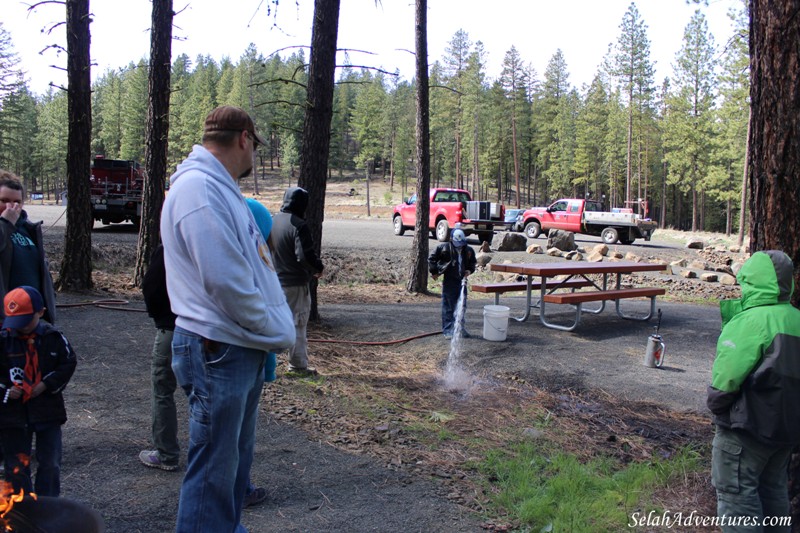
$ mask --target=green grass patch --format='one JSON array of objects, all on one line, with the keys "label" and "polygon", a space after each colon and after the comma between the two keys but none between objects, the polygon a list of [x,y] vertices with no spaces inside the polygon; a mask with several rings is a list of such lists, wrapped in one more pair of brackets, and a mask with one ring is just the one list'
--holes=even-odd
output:
[{"label": "green grass patch", "polygon": [[506,450],[491,450],[479,468],[489,481],[492,506],[498,515],[503,515],[527,531],[569,531],[616,532],[626,529],[632,513],[637,509],[654,507],[649,505],[656,490],[685,475],[687,471],[695,471],[701,468],[700,454],[687,448],[668,459],[659,459],[623,465],[613,458],[601,457],[582,462],[578,457],[560,450],[547,449],[541,444],[519,443]]}]

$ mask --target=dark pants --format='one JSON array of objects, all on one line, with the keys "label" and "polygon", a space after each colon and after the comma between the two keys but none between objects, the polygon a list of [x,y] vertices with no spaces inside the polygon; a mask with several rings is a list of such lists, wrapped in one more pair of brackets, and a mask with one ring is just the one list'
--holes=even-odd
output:
[{"label": "dark pants", "polygon": [[[60,495],[60,468],[62,457],[62,437],[61,424],[48,424],[36,427],[31,431],[24,429],[8,429],[0,432],[5,462],[5,477],[12,485],[15,491],[23,490],[27,493],[34,492],[38,495],[56,497]],[[38,464],[34,485],[31,480],[30,459],[34,435],[36,439],[36,450],[35,457]]]},{"label": "dark pants", "polygon": [[788,494],[788,465],[793,446],[780,446],[765,444],[744,431],[732,430],[717,426],[712,445],[712,483],[716,490],[718,502],[717,508],[718,516],[725,517],[728,522],[721,528],[724,533],[789,532],[791,528],[786,522],[763,527],[747,524],[742,520],[754,517],[760,522],[765,517],[789,519],[790,505]]},{"label": "dark pants", "polygon": [[[463,288],[462,279],[455,275],[446,275],[443,277],[442,290],[442,330],[444,334],[454,334],[455,318],[458,311],[458,301]],[[461,326],[463,332],[464,321],[464,317],[462,317]],[[464,302],[466,308],[466,293],[465,291]]]},{"label": "dark pants", "polygon": [[37,429],[33,434],[29,434],[29,449],[32,435],[36,436],[36,449],[35,456],[38,464],[35,477],[34,490],[38,495],[56,497],[60,496],[60,469],[62,458],[62,432],[61,425],[55,424]]},{"label": "dark pants", "polygon": [[33,488],[30,474],[29,461],[31,449],[31,441],[28,432],[25,428],[14,428],[0,430],[0,439],[4,456],[5,478],[7,482],[11,483],[15,492],[23,490],[27,493],[33,492]]}]

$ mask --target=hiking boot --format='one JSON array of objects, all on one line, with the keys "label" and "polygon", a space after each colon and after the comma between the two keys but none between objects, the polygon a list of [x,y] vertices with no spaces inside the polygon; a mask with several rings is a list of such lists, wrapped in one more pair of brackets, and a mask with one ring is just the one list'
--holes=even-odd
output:
[{"label": "hiking boot", "polygon": [[295,368],[290,366],[287,371],[286,377],[309,377],[318,376],[318,372],[316,368],[312,367],[302,368]]},{"label": "hiking boot", "polygon": [[462,330],[461,335],[462,338],[472,338],[472,335],[468,332],[466,330]]},{"label": "hiking boot", "polygon": [[152,468],[156,468],[167,471],[177,471],[179,467],[178,463],[167,463],[162,460],[160,453],[156,450],[145,450],[139,453],[139,459],[144,465]]},{"label": "hiking boot", "polygon": [[244,504],[245,508],[258,505],[264,502],[267,498],[268,494],[266,489],[262,487],[256,487],[252,491],[245,495]]}]

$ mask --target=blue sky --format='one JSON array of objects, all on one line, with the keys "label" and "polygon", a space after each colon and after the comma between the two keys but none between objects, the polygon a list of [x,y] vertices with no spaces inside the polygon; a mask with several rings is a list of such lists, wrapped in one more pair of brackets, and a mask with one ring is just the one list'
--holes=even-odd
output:
[{"label": "blue sky", "polygon": [[[567,62],[571,84],[579,88],[591,81],[609,47],[618,37],[620,24],[631,0],[428,0],[429,62],[440,60],[457,29],[466,31],[472,41],[482,41],[487,52],[487,75],[498,77],[503,57],[513,44],[541,77],[551,57],[560,47]],[[265,7],[269,0],[174,0],[174,9],[180,12],[175,19],[173,56],[207,54],[218,60],[226,55],[236,62],[251,41],[265,55],[285,47],[310,44],[312,0],[282,1],[276,15],[268,16]],[[349,48],[349,64],[397,69],[406,80],[414,74],[414,57],[407,51],[414,48],[414,3],[410,0],[383,0],[377,7],[375,0],[341,0],[339,48]],[[151,5],[149,0],[91,0],[92,40],[93,79],[109,68],[120,68],[149,54],[149,32]],[[65,45],[63,24],[48,35],[41,30],[64,18],[64,5],[45,4],[29,15],[26,2],[3,0],[2,24],[10,34],[34,92],[43,94],[50,82],[65,84],[65,74],[49,65],[66,66],[66,57],[51,50],[38,54],[49,44]],[[682,0],[638,0],[635,4],[648,28],[657,85],[672,72],[671,66],[681,46],[684,29],[697,6]],[[703,8],[719,51],[733,32],[727,14],[729,8],[741,5],[740,0],[712,0]],[[337,62],[344,63],[344,55],[340,52]]]}]

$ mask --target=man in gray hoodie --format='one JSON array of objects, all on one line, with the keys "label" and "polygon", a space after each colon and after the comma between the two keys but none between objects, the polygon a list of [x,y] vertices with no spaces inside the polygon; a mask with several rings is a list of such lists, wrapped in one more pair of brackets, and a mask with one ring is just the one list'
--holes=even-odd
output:
[{"label": "man in gray hoodie", "polygon": [[265,359],[268,351],[286,349],[294,344],[295,332],[291,313],[277,277],[272,256],[236,183],[252,171],[253,152],[262,141],[251,118],[240,108],[225,106],[213,110],[206,118],[202,146],[196,145],[171,178],[171,187],[162,211],[161,230],[171,307],[177,317],[172,346],[174,374],[189,398],[190,417],[188,459],[180,497],[176,529],[177,533],[205,531],[232,533],[246,532],[240,520],[253,454],[258,402],[263,384]]},{"label": "man in gray hoodie", "polygon": [[309,194],[305,189],[298,187],[291,187],[285,191],[284,200],[279,213],[273,217],[273,228],[271,233],[275,247],[275,256],[277,272],[288,302],[293,313],[296,332],[296,343],[289,351],[288,371],[301,375],[313,375],[317,373],[315,369],[308,366],[307,339],[307,327],[311,306],[310,283],[313,278],[320,278],[324,267],[315,250],[313,238],[305,219],[305,214],[309,199]]}]

